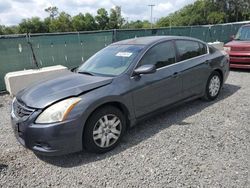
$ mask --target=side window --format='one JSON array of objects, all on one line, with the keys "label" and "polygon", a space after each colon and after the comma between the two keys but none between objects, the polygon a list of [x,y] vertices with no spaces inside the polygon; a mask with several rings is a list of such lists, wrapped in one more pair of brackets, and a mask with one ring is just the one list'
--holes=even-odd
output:
[{"label": "side window", "polygon": [[[206,50],[205,45],[204,45],[200,43],[195,41],[183,40],[178,40],[177,39],[176,44],[179,54],[180,58],[180,62],[181,61],[195,57],[206,53]],[[201,46],[202,45],[204,46]]]},{"label": "side window", "polygon": [[145,55],[142,58],[138,65],[139,66],[149,64],[153,64],[157,67],[155,68],[159,68],[175,63],[176,61],[175,50],[172,42],[170,41],[166,42],[165,42],[158,44],[147,51]]},{"label": "side window", "polygon": [[205,44],[201,43],[199,43],[200,47],[200,55],[207,54],[207,46]]}]

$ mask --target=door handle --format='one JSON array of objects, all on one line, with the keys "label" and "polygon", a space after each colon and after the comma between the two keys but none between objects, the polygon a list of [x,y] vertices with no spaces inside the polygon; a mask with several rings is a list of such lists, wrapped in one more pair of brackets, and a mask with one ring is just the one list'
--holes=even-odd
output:
[{"label": "door handle", "polygon": [[178,72],[174,72],[172,76],[174,78],[178,77],[179,73]]},{"label": "door handle", "polygon": [[208,65],[211,61],[212,60],[206,60],[205,63],[206,64]]}]

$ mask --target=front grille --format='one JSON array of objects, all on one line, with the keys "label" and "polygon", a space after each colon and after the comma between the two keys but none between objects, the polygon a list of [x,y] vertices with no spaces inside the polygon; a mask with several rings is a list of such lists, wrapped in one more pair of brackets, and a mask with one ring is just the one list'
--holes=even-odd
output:
[{"label": "front grille", "polygon": [[16,117],[21,118],[28,118],[35,110],[26,106],[26,105],[20,103],[19,101],[15,100],[13,103],[13,111]]},{"label": "front grille", "polygon": [[250,47],[233,47],[232,46],[231,51],[250,51]]},{"label": "front grille", "polygon": [[250,60],[250,56],[240,56],[234,55],[230,55],[231,58],[249,58]]}]

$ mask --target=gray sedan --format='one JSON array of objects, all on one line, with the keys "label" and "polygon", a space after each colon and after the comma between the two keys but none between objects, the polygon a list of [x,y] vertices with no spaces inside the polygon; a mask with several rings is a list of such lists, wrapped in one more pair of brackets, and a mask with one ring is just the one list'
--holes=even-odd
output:
[{"label": "gray sedan", "polygon": [[25,89],[18,93],[12,104],[11,120],[16,137],[21,144],[39,154],[48,155],[58,155],[80,151],[84,148],[91,152],[100,153],[106,152],[114,148],[119,143],[127,128],[133,126],[139,121],[155,113],[180,103],[198,98],[202,98],[209,101],[216,99],[224,82],[228,78],[229,68],[229,60],[227,55],[199,40],[185,37],[169,36],[155,36],[138,38],[121,41],[110,45],[94,55],[73,72],[50,80],[45,81]]}]

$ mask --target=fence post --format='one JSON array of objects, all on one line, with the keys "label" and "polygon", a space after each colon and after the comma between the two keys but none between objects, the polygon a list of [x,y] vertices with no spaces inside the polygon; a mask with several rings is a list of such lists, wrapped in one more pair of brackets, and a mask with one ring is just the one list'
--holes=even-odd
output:
[{"label": "fence post", "polygon": [[209,35],[209,39],[207,39],[208,37],[206,39],[206,42],[213,42],[212,39],[211,26],[212,25],[209,25],[208,29],[208,33],[207,37]]},{"label": "fence post", "polygon": [[191,37],[192,29],[192,25],[190,29],[189,37]]},{"label": "fence post", "polygon": [[112,36],[112,43],[117,41],[117,30],[115,29],[113,29]]},{"label": "fence post", "polygon": [[32,64],[36,67],[34,68],[39,69],[40,68],[38,63],[37,60],[34,50],[33,46],[31,42],[31,36],[29,32],[28,37],[28,44],[31,50],[32,56]]}]

